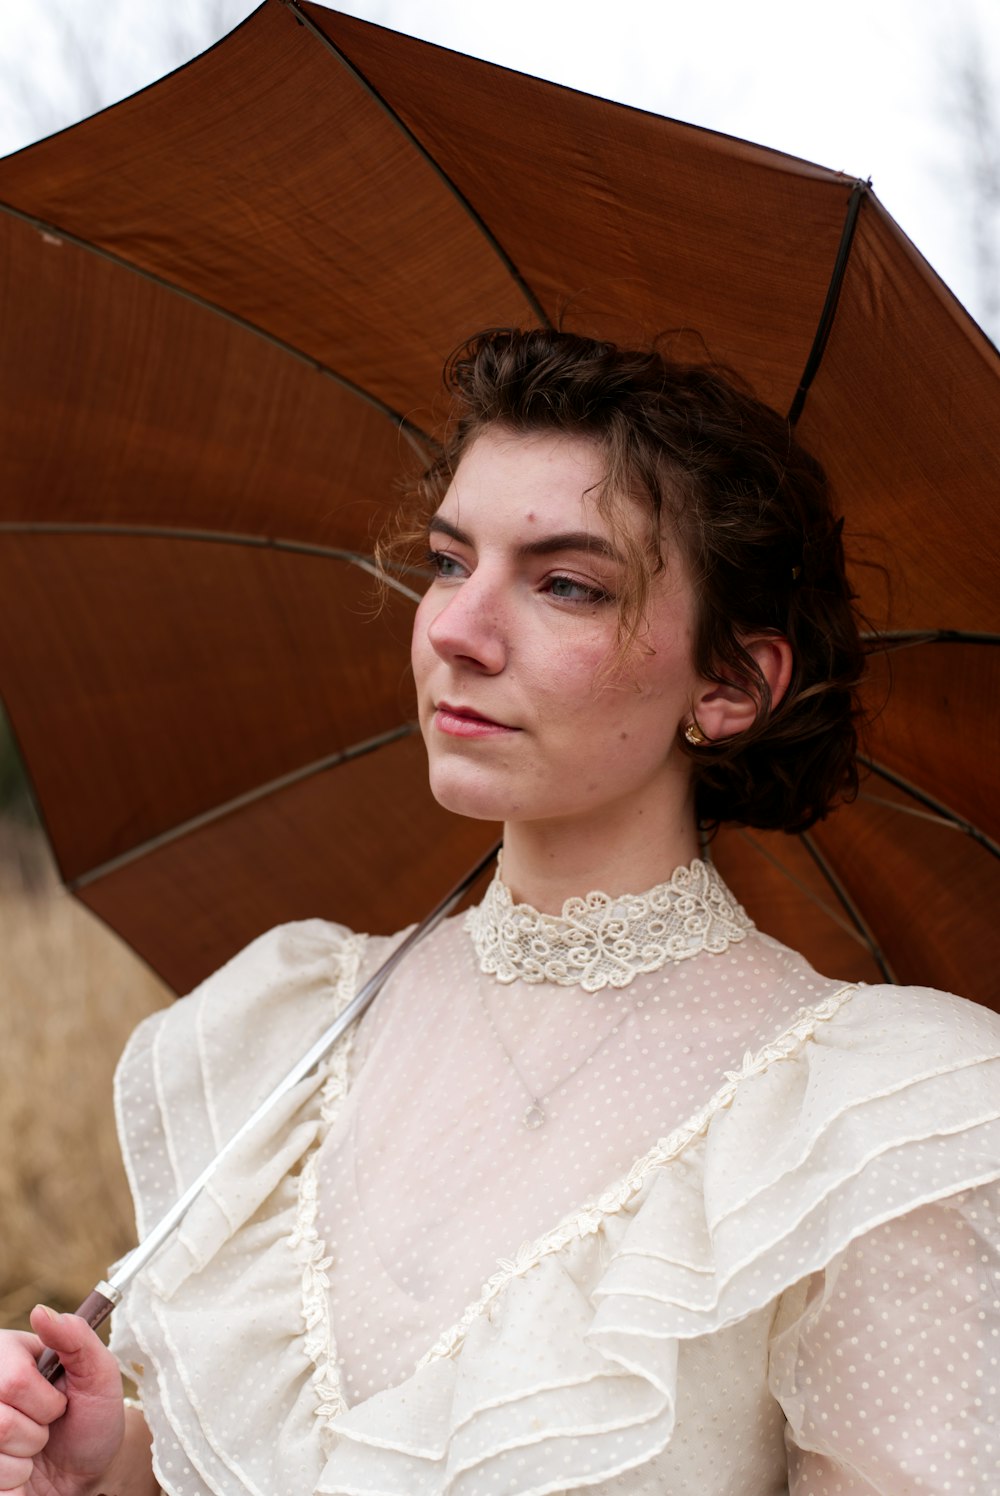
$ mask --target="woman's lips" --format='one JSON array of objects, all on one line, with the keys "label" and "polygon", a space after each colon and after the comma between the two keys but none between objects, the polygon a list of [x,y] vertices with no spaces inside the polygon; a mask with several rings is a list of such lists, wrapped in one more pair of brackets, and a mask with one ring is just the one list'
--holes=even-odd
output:
[{"label": "woman's lips", "polygon": [[520,730],[494,721],[468,707],[441,702],[435,710],[434,723],[442,731],[453,736],[467,738],[483,738],[512,733]]}]

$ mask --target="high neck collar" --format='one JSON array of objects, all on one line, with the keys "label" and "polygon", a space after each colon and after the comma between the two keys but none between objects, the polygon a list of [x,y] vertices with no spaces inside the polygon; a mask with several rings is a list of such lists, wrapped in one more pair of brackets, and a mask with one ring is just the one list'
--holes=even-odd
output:
[{"label": "high neck collar", "polygon": [[753,929],[752,922],[731,894],[711,864],[698,860],[676,869],[669,880],[640,895],[629,894],[613,897],[598,891],[566,900],[560,916],[541,913],[526,904],[516,904],[503,880],[500,864],[481,904],[467,912],[465,926],[472,938],[482,971],[507,984],[518,979],[531,983],[547,981],[562,986],[580,985],[586,991],[625,987],[634,977],[704,953],[722,953]]}]

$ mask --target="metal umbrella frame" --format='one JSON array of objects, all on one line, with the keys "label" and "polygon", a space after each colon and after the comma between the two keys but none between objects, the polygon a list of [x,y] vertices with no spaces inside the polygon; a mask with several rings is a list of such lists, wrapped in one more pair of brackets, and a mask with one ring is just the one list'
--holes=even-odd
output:
[{"label": "metal umbrella frame", "polygon": [[414,579],[402,577],[381,613],[370,602],[372,537],[398,500],[398,471],[425,463],[440,433],[439,369],[445,353],[482,325],[553,323],[634,344],[660,336],[675,355],[724,362],[788,418],[832,476],[864,613],[880,622],[863,795],[800,839],[724,828],[711,853],[758,923],[838,976],[926,982],[997,1004],[1000,940],[995,929],[1000,821],[994,790],[998,544],[991,518],[1000,462],[1000,359],[861,181],[737,140],[554,86],[295,0],[270,0],[209,52],[133,98],[0,163],[3,336],[0,358],[0,686],[66,884],[182,991],[271,924],[320,912],[359,928],[389,930],[413,920],[495,836],[495,829],[445,816],[427,793],[404,658]]}]

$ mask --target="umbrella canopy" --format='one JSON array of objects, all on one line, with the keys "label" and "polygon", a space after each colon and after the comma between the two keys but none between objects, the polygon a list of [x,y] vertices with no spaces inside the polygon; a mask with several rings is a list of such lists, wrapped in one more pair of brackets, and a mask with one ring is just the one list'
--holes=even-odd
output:
[{"label": "umbrella canopy", "polygon": [[366,929],[389,930],[419,916],[496,832],[438,811],[426,789],[405,658],[414,593],[405,577],[380,613],[372,607],[372,538],[398,500],[398,473],[427,459],[443,416],[438,397],[442,357],[483,325],[549,323],[634,344],[666,331],[677,356],[725,362],[793,421],[833,479],[862,606],[890,645],[868,688],[879,713],[865,751],[872,770],[861,798],[801,838],[724,830],[712,854],[756,919],[836,975],[927,982],[997,1002],[1000,812],[994,795],[998,541],[991,524],[1000,462],[1000,360],[864,184],[785,155],[538,81],[295,0],[270,0],[205,55],[129,100],[0,163],[0,692],[21,745],[64,880],[181,991],[269,924],[317,913]]}]

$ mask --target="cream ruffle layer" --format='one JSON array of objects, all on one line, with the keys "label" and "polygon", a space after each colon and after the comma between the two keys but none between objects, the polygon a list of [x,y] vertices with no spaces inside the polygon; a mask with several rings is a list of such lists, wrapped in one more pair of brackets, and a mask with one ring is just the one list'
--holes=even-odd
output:
[{"label": "cream ruffle layer", "polygon": [[[745,1056],[701,1114],[650,1151],[621,1184],[503,1266],[456,1328],[431,1350],[409,1380],[345,1411],[333,1370],[335,1349],[324,1297],[329,1264],[310,1224],[311,1157],[344,1092],[345,1052],[285,1099],[203,1196],[116,1313],[113,1343],[125,1369],[141,1378],[147,1415],[162,1449],[179,1445],[192,1476],[183,1489],[227,1496],[332,1493],[342,1496],[474,1496],[501,1490],[532,1496],[598,1484],[654,1458],[672,1441],[684,1347],[742,1325],[868,1230],[918,1206],[1000,1177],[1000,1024],[988,1011],[924,989],[849,988],[808,1011],[761,1053]],[[242,1120],[254,1094],[265,1092],[330,1019],[330,988],[345,1002],[353,990],[365,942],[319,920],[271,931],[209,981],[198,996],[148,1020],[134,1035],[120,1068],[117,1101],[127,1166],[144,1232]],[[385,943],[372,941],[364,964],[384,955]]]}]

